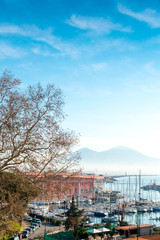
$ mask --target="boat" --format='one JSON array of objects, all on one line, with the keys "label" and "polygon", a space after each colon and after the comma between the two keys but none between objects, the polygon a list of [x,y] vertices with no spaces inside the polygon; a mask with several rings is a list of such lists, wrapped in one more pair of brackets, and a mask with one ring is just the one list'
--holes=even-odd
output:
[{"label": "boat", "polygon": [[84,212],[84,214],[82,215],[87,216],[94,216],[95,214],[95,213],[91,211],[89,212]]},{"label": "boat", "polygon": [[97,217],[104,217],[108,216],[108,212],[98,211],[94,211],[94,215]]},{"label": "boat", "polygon": [[115,223],[113,222],[118,222],[119,221],[117,216],[114,216],[110,217],[106,217],[102,218],[102,223],[108,222]]}]

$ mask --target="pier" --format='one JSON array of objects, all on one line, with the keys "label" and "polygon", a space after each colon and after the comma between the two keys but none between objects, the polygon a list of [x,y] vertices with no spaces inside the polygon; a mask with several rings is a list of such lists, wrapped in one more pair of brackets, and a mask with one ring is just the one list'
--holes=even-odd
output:
[{"label": "pier", "polygon": [[[139,174],[126,174],[122,175],[113,175],[109,177],[114,178],[128,177],[139,177]],[[156,174],[141,174],[141,177],[145,176],[146,177],[151,177],[154,176],[152,177],[156,176],[160,176],[160,175]]]}]

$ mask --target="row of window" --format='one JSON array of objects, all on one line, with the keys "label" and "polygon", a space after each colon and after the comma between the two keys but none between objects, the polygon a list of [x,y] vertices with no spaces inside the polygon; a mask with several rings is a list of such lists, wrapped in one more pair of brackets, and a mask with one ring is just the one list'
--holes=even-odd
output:
[{"label": "row of window", "polygon": [[[80,193],[83,194],[88,194],[89,193],[89,189],[85,188],[87,189],[81,189]],[[91,195],[94,191],[93,188],[91,188],[90,191]],[[78,192],[77,187],[75,190],[75,193],[77,196]],[[51,196],[53,196],[54,192],[53,193],[53,189],[50,193]],[[72,192],[70,188],[69,190],[69,194],[72,194]],[[45,194],[46,195],[48,195],[46,191]],[[65,195],[65,192],[64,193]]]},{"label": "row of window", "polygon": [[[83,194],[84,193],[88,194],[89,193],[89,189],[85,188],[87,189],[81,189],[80,193]],[[92,187],[90,190],[90,193],[93,193],[94,191]],[[75,194],[78,194],[78,190],[76,188],[75,190]],[[70,195],[72,192],[70,188],[69,193]]]},{"label": "row of window", "polygon": [[[85,189],[85,192],[84,189],[81,189],[81,194],[86,193],[88,193],[89,191],[88,189]],[[90,191],[90,193],[93,193],[94,191],[92,187],[90,190]]]},{"label": "row of window", "polygon": [[[77,186],[78,185],[77,181],[76,183],[71,182],[73,183],[62,183],[65,185],[73,185]],[[56,183],[52,183],[51,186],[54,187],[55,185],[60,186],[60,183],[58,182]],[[85,184],[82,182],[79,184],[82,186]],[[89,183],[92,185],[90,186],[93,186],[93,182]],[[88,182],[87,183],[88,185]]]}]

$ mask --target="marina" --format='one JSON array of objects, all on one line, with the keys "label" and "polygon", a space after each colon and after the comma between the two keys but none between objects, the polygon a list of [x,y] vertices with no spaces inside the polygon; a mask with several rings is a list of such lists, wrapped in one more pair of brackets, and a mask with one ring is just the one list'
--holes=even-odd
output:
[{"label": "marina", "polygon": [[[160,193],[152,189],[146,190],[140,187],[150,184],[160,183],[159,176],[141,176],[138,180],[138,178],[134,176],[130,177],[124,177],[115,179],[116,181],[109,183],[105,183],[105,192],[108,191],[110,197],[112,192],[117,194],[116,201],[111,202],[111,198],[105,197],[100,191],[95,198],[89,199],[78,199],[78,206],[80,209],[84,209],[84,217],[88,219],[88,223],[91,227],[94,224],[110,222],[117,226],[122,219],[122,214],[124,217],[123,221],[125,221],[129,224],[137,224],[137,220],[141,224],[151,224],[156,226],[160,226]],[[46,202],[33,203],[28,206],[32,214],[38,215],[52,219],[60,220],[62,222],[66,220],[65,213],[69,207],[70,201],[65,199],[60,201]],[[140,184],[139,179],[141,182]]]},{"label": "marina", "polygon": [[[112,183],[106,183],[106,190],[116,190],[120,191],[124,198],[123,199],[119,199],[119,205],[122,201],[127,203],[127,207],[125,209],[125,216],[124,220],[130,223],[137,223],[137,212],[138,214],[139,222],[142,224],[152,224],[158,226],[160,226],[160,193],[156,187],[156,185],[160,185],[160,176],[155,175],[145,176],[134,175],[132,176],[127,176],[116,178],[115,177],[116,181]],[[154,188],[143,188],[143,186],[148,186],[146,185],[154,186]]]}]

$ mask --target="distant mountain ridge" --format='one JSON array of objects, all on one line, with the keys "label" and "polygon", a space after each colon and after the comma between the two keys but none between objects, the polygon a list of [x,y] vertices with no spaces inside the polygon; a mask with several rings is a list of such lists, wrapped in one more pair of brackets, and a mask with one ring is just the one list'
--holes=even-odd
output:
[{"label": "distant mountain ridge", "polygon": [[124,146],[117,146],[106,151],[98,152],[87,148],[83,148],[77,151],[81,156],[81,164],[84,169],[85,170],[96,171],[94,170],[100,171],[118,173],[124,173],[124,172],[136,174],[139,170],[140,169],[146,174],[155,173],[159,173],[160,175],[160,159],[147,156],[131,148]]}]

